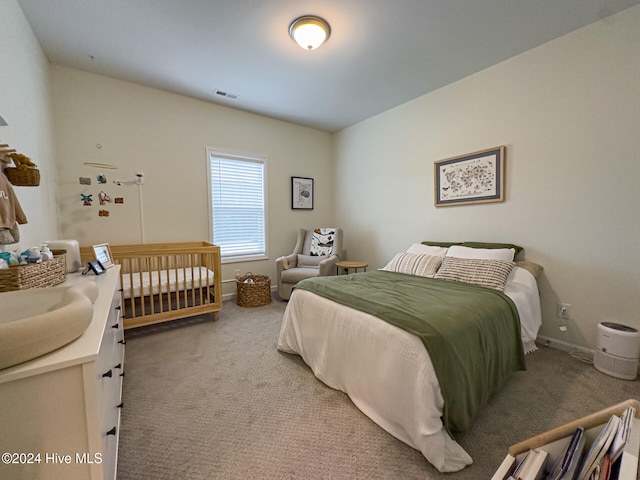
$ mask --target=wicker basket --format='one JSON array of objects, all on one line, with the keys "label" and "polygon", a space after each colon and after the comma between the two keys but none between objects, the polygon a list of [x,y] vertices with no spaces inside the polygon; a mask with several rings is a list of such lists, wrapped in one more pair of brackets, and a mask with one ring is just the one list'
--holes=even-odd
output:
[{"label": "wicker basket", "polygon": [[12,266],[8,269],[4,269],[0,270],[0,292],[8,292],[12,291],[54,286],[65,281],[66,273],[65,254],[57,255],[54,254],[54,259],[35,264],[20,265]]},{"label": "wicker basket", "polygon": [[[272,303],[270,277],[265,275],[254,275],[250,272],[240,277],[236,280],[237,288],[237,305],[243,307],[257,307],[266,305]],[[245,283],[246,280],[250,280],[252,283]]]},{"label": "wicker basket", "polygon": [[17,186],[39,186],[40,182],[40,171],[36,168],[21,169],[13,167],[8,167],[4,169],[4,173],[12,185]]}]

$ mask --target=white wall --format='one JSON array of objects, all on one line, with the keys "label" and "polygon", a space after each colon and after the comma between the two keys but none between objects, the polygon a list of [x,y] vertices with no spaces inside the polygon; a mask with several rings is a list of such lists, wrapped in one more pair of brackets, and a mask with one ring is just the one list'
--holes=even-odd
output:
[{"label": "white wall", "polygon": [[19,226],[21,238],[19,243],[0,246],[0,250],[23,250],[31,246],[41,245],[44,241],[58,236],[57,223],[57,211],[55,197],[56,174],[55,165],[55,153],[51,120],[52,116],[49,90],[49,64],[22,12],[15,0],[0,0],[0,114],[9,125],[0,128],[0,143],[7,144],[31,158],[39,167],[41,178],[40,187],[14,187],[14,191],[30,223]]},{"label": "white wall", "polygon": [[[640,328],[640,95],[640,6],[636,6],[370,119],[336,134],[337,222],[346,228],[345,244],[350,259],[362,259],[377,268],[413,242],[423,240],[480,241],[510,242],[525,246],[525,258],[542,264],[546,268],[540,281],[544,324],[540,334],[557,340],[592,347],[595,343],[595,331],[598,321],[616,321]],[[506,202],[500,203],[434,208],[433,161],[506,144]],[[557,301],[572,304],[574,319],[568,323],[570,336],[561,334],[555,312]]]},{"label": "white wall", "polygon": [[[145,183],[142,189],[145,242],[150,243],[180,241],[209,241],[206,147],[243,154],[267,157],[268,237],[269,260],[223,266],[223,279],[233,279],[233,269],[270,275],[275,285],[275,257],[289,253],[295,244],[297,228],[330,225],[334,208],[332,148],[331,136],[327,133],[105,77],[59,66],[52,66],[52,76],[56,139],[59,162],[60,225],[63,237],[77,239],[82,246],[106,242],[113,244],[141,243],[138,189],[136,185],[116,187],[112,180],[133,181],[138,170],[145,174]],[[313,177],[315,181],[314,211],[290,210],[290,188],[291,176]],[[122,195],[125,204],[100,206],[96,198],[102,189],[112,198]],[[83,161],[117,164],[118,170],[103,170],[84,166]],[[93,206],[87,207],[82,205],[80,193],[93,195]],[[108,184],[98,185],[95,178],[100,172],[107,176]],[[80,176],[93,178],[89,188],[79,184]],[[101,207],[111,212],[108,217],[98,217]],[[225,285],[225,292],[235,291],[235,283]]]}]

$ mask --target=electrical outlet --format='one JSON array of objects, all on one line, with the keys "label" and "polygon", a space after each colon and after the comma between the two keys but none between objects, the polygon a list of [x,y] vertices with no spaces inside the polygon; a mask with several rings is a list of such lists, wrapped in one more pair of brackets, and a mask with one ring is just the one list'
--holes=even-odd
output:
[{"label": "electrical outlet", "polygon": [[572,309],[570,304],[561,303],[557,303],[557,317],[566,320],[570,320],[572,317]]}]

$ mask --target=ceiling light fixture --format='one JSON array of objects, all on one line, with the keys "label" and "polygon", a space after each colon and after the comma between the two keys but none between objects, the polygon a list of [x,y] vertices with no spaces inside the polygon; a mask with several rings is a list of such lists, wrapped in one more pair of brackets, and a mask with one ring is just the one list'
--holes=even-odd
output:
[{"label": "ceiling light fixture", "polygon": [[289,34],[293,40],[305,50],[314,50],[323,44],[329,38],[331,31],[329,24],[323,19],[319,17],[307,15],[296,19],[289,25]]}]

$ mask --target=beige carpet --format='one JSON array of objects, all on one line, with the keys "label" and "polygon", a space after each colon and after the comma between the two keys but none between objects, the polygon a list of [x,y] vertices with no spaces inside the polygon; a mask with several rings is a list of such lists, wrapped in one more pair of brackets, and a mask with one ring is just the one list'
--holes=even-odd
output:
[{"label": "beige carpet", "polygon": [[299,357],[278,352],[276,344],[285,303],[275,300],[271,305],[257,308],[240,308],[232,302],[225,302],[218,322],[212,322],[210,316],[193,318],[127,332],[123,414],[121,426],[118,471],[118,480],[193,479],[433,479],[464,480],[489,479],[503,458],[509,445],[625,399],[640,397],[640,381],[622,381],[599,373],[591,366],[556,350],[543,348],[527,357],[528,370],[514,375],[504,390],[497,394],[483,411],[469,431],[456,438],[474,459],[474,464],[457,473],[440,474],[416,451],[386,433],[355,408],[346,395],[321,384]]}]

